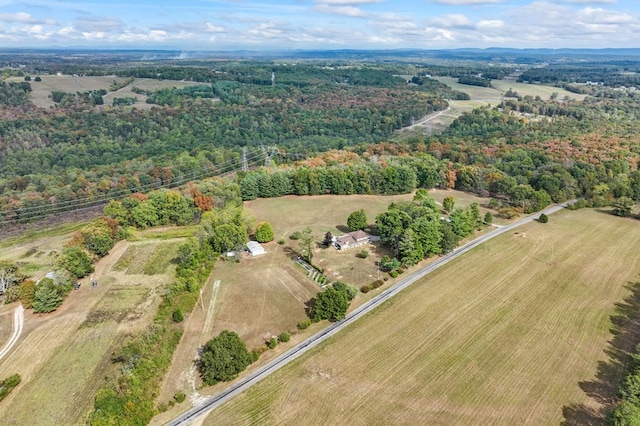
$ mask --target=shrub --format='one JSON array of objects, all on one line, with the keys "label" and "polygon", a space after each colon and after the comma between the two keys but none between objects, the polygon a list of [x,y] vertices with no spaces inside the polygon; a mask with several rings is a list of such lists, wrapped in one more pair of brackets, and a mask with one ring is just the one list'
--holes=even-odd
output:
[{"label": "shrub", "polygon": [[362,250],[356,254],[356,257],[363,259],[365,259],[369,256],[369,252],[366,250]]},{"label": "shrub", "polygon": [[0,382],[0,402],[21,382],[21,377],[19,374],[15,374]]},{"label": "shrub", "polygon": [[376,289],[380,287],[384,284],[384,281],[382,280],[375,280],[371,285],[372,288]]},{"label": "shrub", "polygon": [[548,221],[548,216],[545,214],[543,213],[539,216],[538,221],[538,222],[543,223],[547,223]]},{"label": "shrub", "polygon": [[297,328],[301,330],[303,330],[307,328],[311,325],[311,320],[309,319],[305,319],[297,324]]},{"label": "shrub", "polygon": [[398,274],[402,274],[406,271],[402,268],[398,268],[397,270]]},{"label": "shrub", "polygon": [[180,391],[174,395],[174,400],[178,403],[182,403],[186,398],[186,396],[184,392]]},{"label": "shrub", "polygon": [[19,289],[20,299],[22,304],[25,309],[31,309],[35,295],[36,287],[35,282],[31,280],[27,280],[20,284]]},{"label": "shrub", "polygon": [[20,299],[20,287],[18,286],[11,286],[5,291],[4,296],[5,300],[5,304],[9,304],[14,302]]},{"label": "shrub", "polygon": [[274,238],[274,233],[271,225],[267,222],[262,222],[257,225],[255,235],[256,240],[260,243],[266,243],[272,241]]},{"label": "shrub", "polygon": [[371,285],[364,285],[366,286],[362,286],[360,289],[361,292],[366,294],[367,293],[373,289],[369,286]]},{"label": "shrub", "polygon": [[182,309],[178,307],[178,308],[173,311],[172,316],[173,321],[177,323],[182,322],[184,319],[184,314]]},{"label": "shrub", "polygon": [[251,351],[251,355],[253,362],[257,361],[259,358],[262,352],[263,347],[259,348],[255,348]]},{"label": "shrub", "polygon": [[281,342],[288,342],[290,339],[291,335],[289,332],[285,331],[286,332],[282,332],[278,337],[278,340]]},{"label": "shrub", "polygon": [[398,276],[398,272],[397,270],[393,270],[389,272],[389,274],[392,278],[396,278]]},{"label": "shrub", "polygon": [[278,239],[278,243],[279,245],[283,245],[285,244],[285,240],[284,239],[280,239],[279,241]]},{"label": "shrub", "polygon": [[299,231],[295,231],[295,232],[291,234],[289,238],[292,240],[298,240],[302,237],[302,233]]},{"label": "shrub", "polygon": [[274,337],[272,337],[272,338],[268,340],[266,344],[269,349],[275,349],[278,344],[278,340]]}]

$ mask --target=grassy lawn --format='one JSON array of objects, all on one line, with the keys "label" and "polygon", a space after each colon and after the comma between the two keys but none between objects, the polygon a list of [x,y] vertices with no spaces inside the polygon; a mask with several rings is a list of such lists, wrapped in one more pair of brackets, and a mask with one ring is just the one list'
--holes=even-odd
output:
[{"label": "grassy lawn", "polygon": [[433,273],[355,325],[213,412],[203,424],[557,424],[564,420],[572,424],[584,424],[571,406],[598,413],[608,395],[597,395],[588,384],[603,379],[612,383],[621,378],[619,368],[606,371],[598,368],[610,361],[607,354],[629,351],[634,341],[616,336],[616,348],[608,346],[614,337],[611,317],[617,314],[616,308],[630,293],[628,282],[637,280],[640,263],[640,228],[634,220],[618,218],[592,210],[553,214],[548,224],[533,223],[494,239]]}]

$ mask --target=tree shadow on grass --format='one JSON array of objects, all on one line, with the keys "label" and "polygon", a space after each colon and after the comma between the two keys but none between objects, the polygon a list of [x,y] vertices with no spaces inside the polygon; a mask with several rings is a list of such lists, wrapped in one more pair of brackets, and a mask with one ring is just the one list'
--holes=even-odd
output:
[{"label": "tree shadow on grass", "polygon": [[581,404],[570,404],[563,407],[564,420],[561,424],[566,426],[591,425],[600,425],[605,423],[608,411],[615,406],[619,385],[627,373],[632,354],[640,341],[640,282],[630,283],[625,287],[632,292],[624,301],[615,304],[615,311],[610,317],[612,338],[604,351],[609,358],[605,361],[599,361],[596,376],[593,380],[580,382],[579,386],[593,401],[599,404],[601,408],[597,409]]}]

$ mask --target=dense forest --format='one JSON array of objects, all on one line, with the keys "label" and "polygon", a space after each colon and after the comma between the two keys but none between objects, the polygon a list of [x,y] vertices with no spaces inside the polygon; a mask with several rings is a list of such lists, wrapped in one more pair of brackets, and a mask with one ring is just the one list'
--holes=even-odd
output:
[{"label": "dense forest", "polygon": [[[638,61],[623,59],[540,65],[524,70],[519,78],[529,81],[536,75],[555,75],[557,80],[545,80],[589,95],[583,101],[515,95],[492,107],[483,107],[462,115],[443,133],[427,136],[401,137],[394,131],[431,112],[445,110],[448,99],[469,99],[467,94],[453,90],[429,76],[434,75],[454,76],[469,84],[482,84],[511,75],[520,65],[487,65],[481,62],[420,64],[392,61],[366,63],[348,60],[275,62],[230,60],[148,61],[124,66],[113,61],[75,62],[47,61],[35,55],[33,63],[20,69],[3,68],[3,78],[58,70],[89,75],[119,75],[128,84],[134,78],[175,79],[203,82],[186,88],[145,90],[133,87],[134,92],[146,95],[151,109],[137,109],[125,98],[115,98],[113,109],[101,106],[105,90],[81,93],[52,92],[55,108],[41,109],[30,102],[33,81],[0,83],[0,223],[23,221],[49,213],[90,206],[133,193],[183,185],[188,181],[271,163],[272,167],[236,176],[245,199],[286,194],[400,193],[420,187],[448,187],[492,195],[507,204],[529,212],[555,201],[584,196],[591,205],[605,205],[621,197],[640,200],[640,177],[637,168],[640,107],[635,87],[617,87],[616,76],[623,76],[631,86],[640,66]],[[607,79],[601,84],[580,84],[585,79],[597,80],[597,75]],[[335,162],[336,155],[350,160]]]}]

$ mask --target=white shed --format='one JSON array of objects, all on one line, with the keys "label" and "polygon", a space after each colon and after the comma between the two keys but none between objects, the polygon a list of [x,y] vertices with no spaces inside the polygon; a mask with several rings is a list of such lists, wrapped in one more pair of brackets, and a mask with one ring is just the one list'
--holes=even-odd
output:
[{"label": "white shed", "polygon": [[247,246],[249,253],[253,256],[261,255],[266,253],[265,249],[257,242],[255,241],[248,241]]}]

